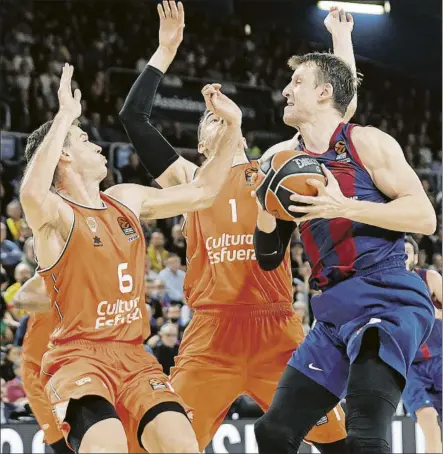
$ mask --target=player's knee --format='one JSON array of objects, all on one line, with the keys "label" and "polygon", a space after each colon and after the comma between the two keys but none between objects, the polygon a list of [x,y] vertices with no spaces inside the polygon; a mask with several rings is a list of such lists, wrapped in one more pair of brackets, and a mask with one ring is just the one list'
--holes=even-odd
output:
[{"label": "player's knee", "polygon": [[389,443],[386,439],[382,438],[374,437],[367,437],[362,434],[357,430],[351,429],[348,433],[346,440],[347,452],[354,454],[368,454],[379,453],[386,454],[391,452]]},{"label": "player's knee", "polygon": [[433,425],[437,425],[438,427],[438,413],[436,409],[432,407],[422,407],[421,409],[417,410],[416,414],[418,423],[419,423],[421,427],[427,426],[429,427]]},{"label": "player's knee", "polygon": [[[178,402],[164,402],[152,408],[145,413],[140,423],[138,432],[139,442],[148,452],[181,453],[199,453],[199,448],[195,433],[183,407]],[[155,445],[153,445],[153,438],[155,438]],[[175,428],[171,433],[171,427]]]},{"label": "player's knee", "polygon": [[298,436],[294,433],[292,429],[286,426],[280,421],[274,418],[271,413],[267,413],[258,419],[254,425],[254,429],[258,447],[260,452],[265,453],[269,453],[278,452],[283,454],[290,451],[290,447],[297,446],[302,443],[303,437],[302,433]]},{"label": "player's knee", "polygon": [[128,453],[128,448],[127,439],[122,425],[120,421],[115,419],[110,419],[98,422],[86,432],[81,442],[78,452],[81,453]]}]

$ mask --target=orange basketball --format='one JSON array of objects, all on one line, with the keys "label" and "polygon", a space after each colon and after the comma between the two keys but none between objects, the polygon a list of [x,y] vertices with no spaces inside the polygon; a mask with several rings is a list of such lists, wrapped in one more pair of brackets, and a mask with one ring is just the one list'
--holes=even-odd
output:
[{"label": "orange basketball", "polygon": [[312,179],[316,179],[326,184],[326,179],[321,169],[319,162],[314,158],[300,151],[282,151],[277,153],[261,164],[259,173],[259,177],[262,181],[256,190],[257,197],[264,209],[277,218],[284,220],[291,220],[303,216],[303,213],[293,213],[288,210],[289,205],[307,206],[292,201],[288,198],[294,193],[310,196],[316,196],[318,192],[316,188],[307,184],[305,180]]}]

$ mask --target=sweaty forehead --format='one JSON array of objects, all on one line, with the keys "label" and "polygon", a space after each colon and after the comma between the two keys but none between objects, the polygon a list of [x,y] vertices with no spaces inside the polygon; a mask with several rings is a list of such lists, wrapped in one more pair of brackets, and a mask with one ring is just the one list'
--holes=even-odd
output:
[{"label": "sweaty forehead", "polygon": [[310,75],[315,75],[316,65],[312,63],[304,63],[299,65],[298,65],[294,71],[292,78],[293,80],[297,77],[306,77]]}]

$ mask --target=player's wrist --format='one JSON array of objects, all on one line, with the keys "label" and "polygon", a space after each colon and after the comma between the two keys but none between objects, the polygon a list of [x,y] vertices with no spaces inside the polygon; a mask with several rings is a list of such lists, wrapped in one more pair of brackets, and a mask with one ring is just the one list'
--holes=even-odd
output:
[{"label": "player's wrist", "polygon": [[341,205],[341,212],[339,217],[341,217],[352,220],[352,219],[356,217],[357,214],[360,207],[360,202],[357,200],[345,197],[344,197],[343,201]]},{"label": "player's wrist", "polygon": [[173,60],[175,58],[178,48],[178,46],[172,45],[167,46],[169,45],[160,44],[158,48],[159,53],[165,58]]}]

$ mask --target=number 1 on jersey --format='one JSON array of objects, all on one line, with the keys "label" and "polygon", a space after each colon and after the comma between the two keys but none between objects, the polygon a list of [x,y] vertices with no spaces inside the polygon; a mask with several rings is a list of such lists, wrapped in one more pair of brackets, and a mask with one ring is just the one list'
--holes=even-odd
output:
[{"label": "number 1 on jersey", "polygon": [[238,221],[237,212],[236,200],[235,199],[231,199],[230,198],[229,203],[231,207],[231,210],[232,222],[235,223]]},{"label": "number 1 on jersey", "polygon": [[129,274],[123,274],[123,271],[127,269],[128,267],[128,263],[120,263],[118,266],[119,290],[120,288],[121,293],[128,293],[132,291],[133,287],[133,280],[131,275]]}]

